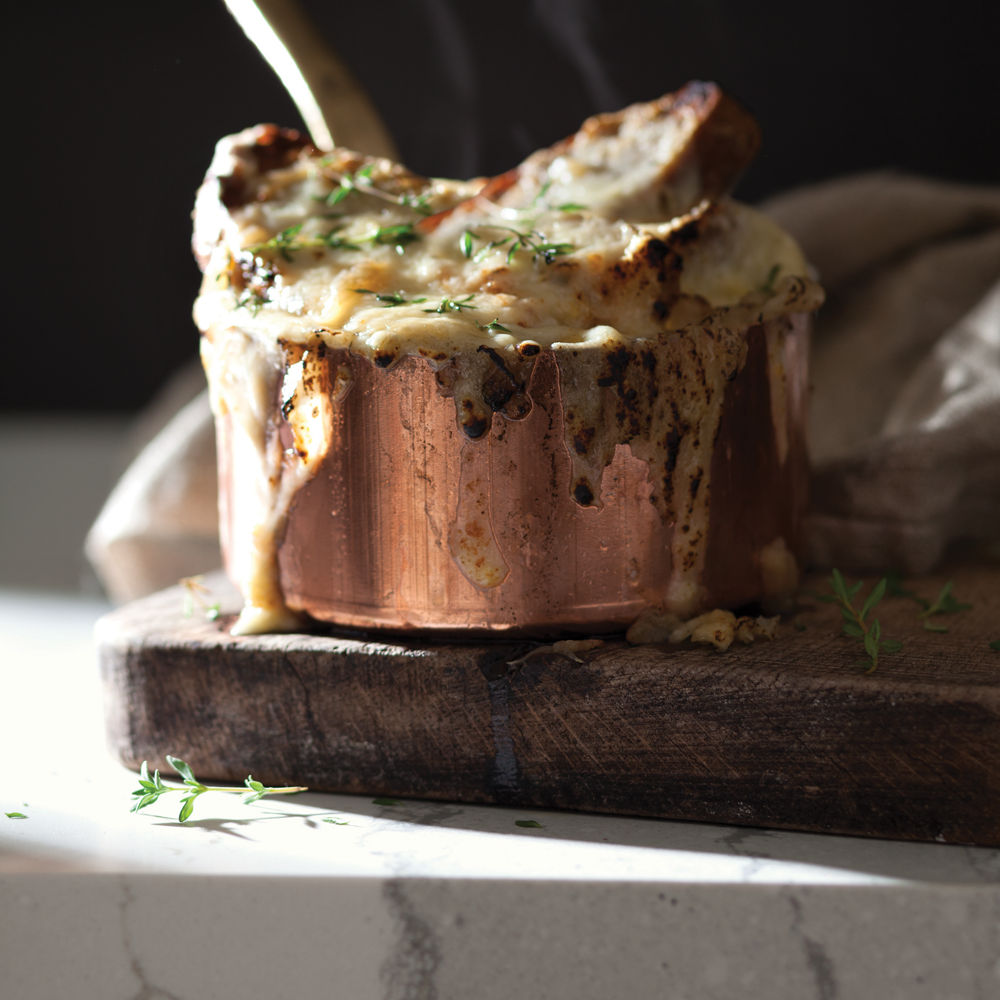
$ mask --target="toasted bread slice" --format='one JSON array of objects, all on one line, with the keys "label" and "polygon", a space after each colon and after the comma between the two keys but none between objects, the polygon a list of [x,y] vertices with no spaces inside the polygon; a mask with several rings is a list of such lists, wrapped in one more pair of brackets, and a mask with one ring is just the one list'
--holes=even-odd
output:
[{"label": "toasted bread slice", "polygon": [[692,82],[674,94],[587,119],[575,135],[529,156],[517,169],[495,179],[481,193],[503,204],[522,207],[544,190],[549,205],[576,204],[605,217],[640,222],[668,219],[685,214],[705,199],[713,200],[728,192],[760,147],[760,129],[751,114],[712,83]]}]

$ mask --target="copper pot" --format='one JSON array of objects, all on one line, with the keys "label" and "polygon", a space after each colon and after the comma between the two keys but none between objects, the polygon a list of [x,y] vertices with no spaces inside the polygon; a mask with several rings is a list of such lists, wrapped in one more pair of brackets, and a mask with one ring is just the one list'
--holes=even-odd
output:
[{"label": "copper pot", "polygon": [[[795,558],[806,501],[807,461],[804,442],[808,317],[801,312],[744,329],[744,361],[724,388],[721,415],[709,445],[710,467],[693,476],[676,450],[663,469],[640,458],[650,441],[617,446],[593,496],[582,496],[567,430],[573,418],[563,392],[574,363],[572,356],[545,349],[537,357],[525,388],[531,411],[520,419],[494,418],[490,430],[474,441],[463,431],[434,367],[426,359],[408,355],[386,370],[347,350],[327,349],[319,365],[328,440],[314,473],[294,494],[277,541],[277,581],[288,607],[338,625],[451,634],[497,634],[543,637],[622,630],[646,608],[666,605],[684,559],[701,560],[687,575],[697,581],[697,592],[682,614],[717,606],[733,607],[791,592],[796,582]],[[219,420],[222,539],[227,568],[237,580],[246,572],[236,540],[247,536],[240,520],[245,477],[228,414]],[[655,500],[664,475],[682,477],[692,498],[704,480],[702,536],[684,549],[678,532],[694,531],[676,499],[671,515]],[[286,446],[292,441],[289,424],[279,416],[277,427]],[[615,394],[605,381],[592,391]]]}]

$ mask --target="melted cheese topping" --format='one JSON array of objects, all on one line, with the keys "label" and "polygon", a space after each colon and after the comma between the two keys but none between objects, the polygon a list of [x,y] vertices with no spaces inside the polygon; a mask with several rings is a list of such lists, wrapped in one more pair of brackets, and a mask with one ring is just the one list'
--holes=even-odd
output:
[{"label": "melted cheese topping", "polygon": [[[690,176],[673,189],[686,208],[678,217],[637,221],[607,216],[623,204],[646,206],[634,176],[609,179],[601,157],[559,156],[523,175],[504,199],[479,197],[483,182],[425,181],[390,163],[346,153],[301,156],[285,166],[257,173],[245,154],[256,138],[253,130],[223,142],[197,203],[195,245],[206,275],[195,308],[215,412],[231,418],[239,473],[258,484],[228,543],[247,605],[236,630],[246,632],[296,627],[298,619],[285,608],[278,582],[276,549],[291,500],[326,455],[331,410],[345,386],[333,387],[321,362],[324,347],[347,348],[385,369],[405,355],[421,355],[434,367],[471,447],[488,431],[495,413],[514,420],[529,411],[528,385],[533,356],[550,349],[557,358],[574,497],[580,505],[600,506],[602,474],[620,444],[649,464],[654,504],[673,529],[671,581],[662,603],[686,616],[702,608],[712,449],[727,383],[745,361],[745,328],[791,313],[812,311],[822,300],[796,244],[762,214],[729,200],[689,204],[698,194]],[[508,568],[489,527],[489,484],[470,478],[460,484],[461,505],[446,543],[469,582],[486,589],[503,583]],[[780,352],[769,339],[773,412],[782,460],[787,447]],[[238,170],[244,190],[236,205],[226,205],[218,181]],[[415,199],[434,211],[430,217],[413,210]],[[282,423],[291,427],[292,442],[281,439]]]}]

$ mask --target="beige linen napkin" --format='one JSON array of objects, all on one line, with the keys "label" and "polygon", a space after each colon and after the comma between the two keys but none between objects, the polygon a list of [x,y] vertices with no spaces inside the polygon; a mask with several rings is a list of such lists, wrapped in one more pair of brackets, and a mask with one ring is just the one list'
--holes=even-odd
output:
[{"label": "beige linen napkin", "polygon": [[[1000,544],[1000,188],[963,186],[879,172],[834,180],[777,197],[763,207],[798,239],[829,293],[817,320],[813,348],[810,434],[814,472],[808,539],[810,563],[850,570],[925,572],[958,544],[979,552]],[[126,600],[219,565],[214,470],[214,437],[205,393],[181,409],[145,446],[116,488],[89,535],[87,552],[114,600]]]},{"label": "beige linen napkin", "polygon": [[978,553],[1000,542],[1000,188],[963,186],[880,172],[835,180],[775,198],[764,209],[799,240],[827,291],[827,301],[816,321],[811,370],[810,445],[814,468],[807,536],[811,564],[852,570],[926,572],[957,546]]},{"label": "beige linen napkin", "polygon": [[[182,578],[219,568],[221,561],[218,533],[216,462],[214,425],[200,367],[186,370],[170,384],[143,419],[148,437],[108,498],[86,539],[86,553],[111,598],[122,603],[177,583]],[[181,406],[172,416],[162,413],[167,407]]]}]

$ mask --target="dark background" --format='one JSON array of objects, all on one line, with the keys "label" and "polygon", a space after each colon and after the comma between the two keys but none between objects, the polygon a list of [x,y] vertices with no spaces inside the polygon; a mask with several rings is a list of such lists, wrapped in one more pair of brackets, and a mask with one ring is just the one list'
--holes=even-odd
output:
[{"label": "dark background", "polygon": [[[926,7],[889,3],[767,4],[744,2],[659,3],[546,0],[484,3],[455,0],[349,3],[305,3],[326,36],[372,94],[410,167],[422,172],[457,176],[496,172],[574,129],[587,114],[658,96],[693,78],[715,79],[756,113],[764,129],[764,148],[737,192],[751,202],[785,188],[850,171],[891,168],[962,180],[996,183],[1000,178],[998,5],[961,1]],[[302,124],[278,82],[218,0],[184,0],[167,4],[17,5],[5,17],[4,51],[8,166],[6,255],[7,355],[0,372],[0,411],[132,411],[142,406],[173,370],[196,356],[197,336],[189,315],[199,276],[189,252],[190,205],[218,137],[259,121]]]}]

